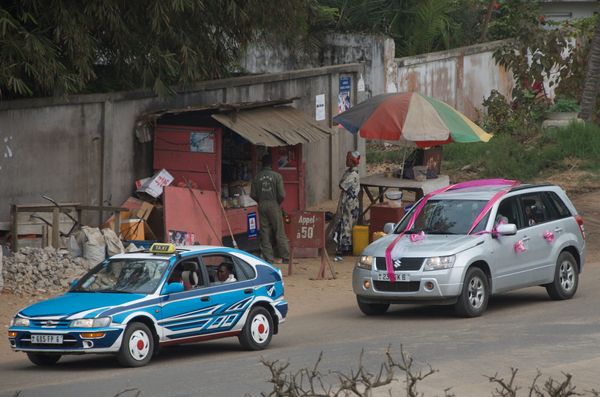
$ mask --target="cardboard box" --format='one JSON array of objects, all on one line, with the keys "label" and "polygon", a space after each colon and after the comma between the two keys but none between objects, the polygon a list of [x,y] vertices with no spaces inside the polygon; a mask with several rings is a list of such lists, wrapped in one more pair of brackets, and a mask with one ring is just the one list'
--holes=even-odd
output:
[{"label": "cardboard box", "polygon": [[138,192],[145,193],[155,198],[157,198],[162,195],[164,187],[169,185],[173,182],[174,178],[169,172],[163,169],[158,172],[151,178],[143,184],[141,188],[136,191]]}]

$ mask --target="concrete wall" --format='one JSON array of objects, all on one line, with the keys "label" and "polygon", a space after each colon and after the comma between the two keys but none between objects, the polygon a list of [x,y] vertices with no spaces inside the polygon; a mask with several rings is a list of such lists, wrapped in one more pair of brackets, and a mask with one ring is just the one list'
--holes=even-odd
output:
[{"label": "concrete wall", "polygon": [[[132,194],[134,181],[148,171],[143,161],[136,160],[136,151],[151,152],[135,139],[134,124],[141,113],[160,109],[226,103],[265,101],[285,98],[300,97],[293,105],[315,118],[315,96],[323,93],[326,97],[326,125],[331,126],[331,115],[336,114],[339,76],[351,76],[355,94],[356,81],[363,69],[361,65],[351,64],[256,76],[251,76],[199,83],[171,98],[160,99],[147,92],[133,92],[75,96],[62,99],[49,98],[0,102],[0,222],[9,220],[9,209],[11,204],[44,203],[41,194],[47,194],[59,202],[79,202],[83,204],[106,204],[119,205]],[[311,205],[337,195],[337,183],[343,169],[343,150],[356,148],[354,136],[345,132],[336,135],[329,140],[306,145],[306,204]]]},{"label": "concrete wall", "polygon": [[470,118],[477,119],[482,108],[482,102],[494,88],[509,98],[513,85],[512,74],[496,64],[492,56],[494,51],[502,42],[491,42],[473,46],[397,59],[397,72],[396,83],[398,91],[414,91],[443,100],[462,112]]},{"label": "concrete wall", "polygon": [[545,16],[546,20],[551,20],[561,22],[568,20],[591,17],[594,13],[599,11],[599,6],[597,1],[591,0],[558,0],[560,1],[552,0],[547,0],[540,2],[540,13]]},{"label": "concrete wall", "polygon": [[329,34],[323,38],[322,46],[311,53],[298,53],[282,47],[273,48],[262,44],[256,44],[248,49],[245,56],[239,64],[244,71],[251,73],[271,73],[297,69],[328,66],[341,64],[358,63],[364,65],[364,76],[366,97],[385,93],[390,82],[394,82],[395,72],[395,65],[394,61],[395,47],[393,39],[379,35]]}]

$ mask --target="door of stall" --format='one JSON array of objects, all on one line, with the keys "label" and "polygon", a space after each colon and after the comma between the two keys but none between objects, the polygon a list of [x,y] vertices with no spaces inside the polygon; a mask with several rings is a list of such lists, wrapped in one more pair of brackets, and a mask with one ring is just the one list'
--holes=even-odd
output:
[{"label": "door of stall", "polygon": [[273,160],[273,169],[281,174],[283,178],[286,196],[282,206],[287,213],[291,213],[295,211],[304,209],[304,165],[302,155],[302,144],[291,146],[275,147],[271,148],[271,153]]}]

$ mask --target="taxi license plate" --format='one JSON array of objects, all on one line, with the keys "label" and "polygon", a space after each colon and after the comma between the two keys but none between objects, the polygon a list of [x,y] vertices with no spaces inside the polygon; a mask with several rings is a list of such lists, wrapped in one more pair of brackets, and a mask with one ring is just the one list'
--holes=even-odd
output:
[{"label": "taxi license plate", "polygon": [[[399,282],[409,282],[410,280],[410,275],[406,273],[395,273],[396,281]],[[378,276],[378,280],[383,281],[390,281],[389,279],[389,275],[386,273],[379,273]]]},{"label": "taxi license plate", "polygon": [[63,342],[63,336],[61,335],[31,335],[31,343],[34,344],[62,344]]}]

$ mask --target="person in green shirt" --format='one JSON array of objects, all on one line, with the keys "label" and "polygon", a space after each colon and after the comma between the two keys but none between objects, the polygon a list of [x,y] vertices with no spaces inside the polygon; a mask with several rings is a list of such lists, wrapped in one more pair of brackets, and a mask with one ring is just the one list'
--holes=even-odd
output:
[{"label": "person in green shirt", "polygon": [[284,263],[288,263],[289,255],[288,241],[284,229],[281,205],[285,197],[285,193],[282,175],[271,169],[272,161],[271,155],[267,154],[262,157],[262,164],[263,168],[254,178],[251,185],[251,198],[255,200],[258,204],[260,228],[259,235],[259,244],[263,258],[268,262],[274,263],[274,253],[273,246],[275,246]]}]

